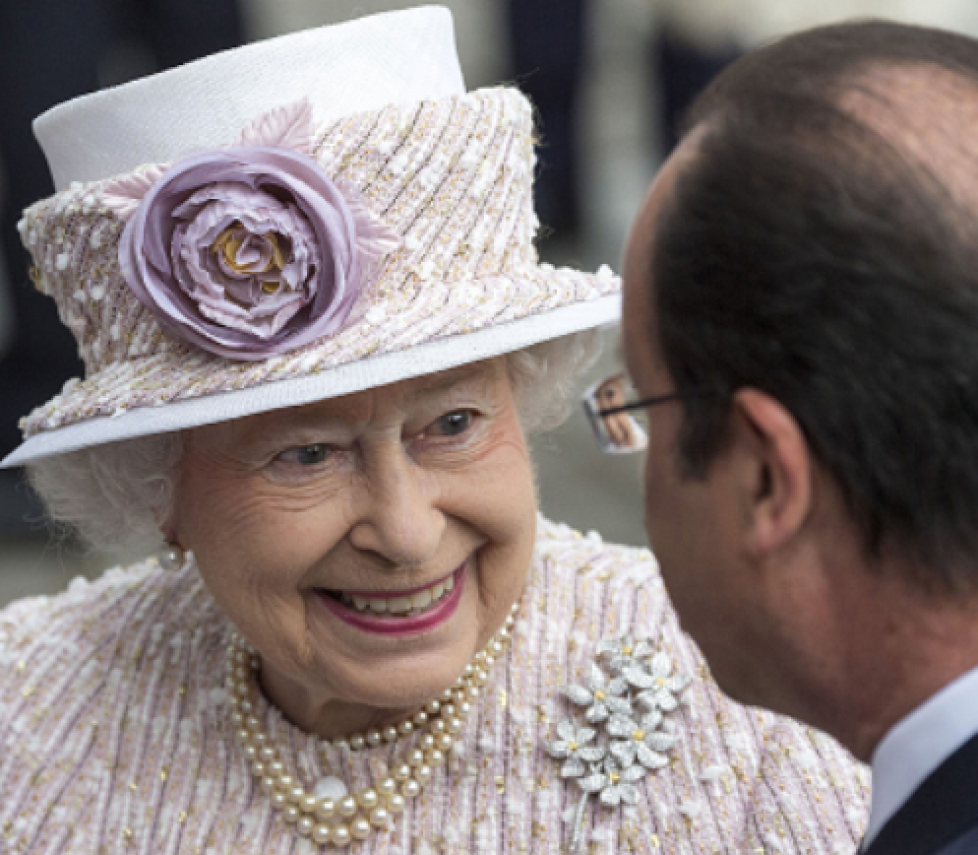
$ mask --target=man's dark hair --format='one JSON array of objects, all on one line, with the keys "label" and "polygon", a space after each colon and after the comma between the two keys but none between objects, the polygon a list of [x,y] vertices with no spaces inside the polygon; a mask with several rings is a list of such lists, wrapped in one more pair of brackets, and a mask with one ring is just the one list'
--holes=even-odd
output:
[{"label": "man's dark hair", "polygon": [[[725,441],[732,393],[750,386],[777,398],[797,419],[816,458],[835,478],[872,555],[895,550],[916,567],[915,577],[930,587],[962,589],[978,584],[978,213],[962,201],[960,190],[843,104],[846,93],[864,92],[868,104],[887,95],[867,82],[873,69],[930,68],[973,92],[978,114],[978,42],[960,35],[876,20],[822,28],[795,35],[748,55],[724,72],[693,106],[687,125],[698,137],[691,160],[682,166],[659,218],[652,261],[657,329],[663,358],[679,392],[705,390],[707,394],[687,401],[679,451],[689,476],[702,477]],[[970,178],[978,189],[978,138]]]}]

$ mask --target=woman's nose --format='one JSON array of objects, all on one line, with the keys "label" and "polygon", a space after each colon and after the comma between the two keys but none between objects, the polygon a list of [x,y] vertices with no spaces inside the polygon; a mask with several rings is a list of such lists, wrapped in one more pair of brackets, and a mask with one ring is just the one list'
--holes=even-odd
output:
[{"label": "woman's nose", "polygon": [[401,444],[393,443],[366,460],[361,484],[357,488],[357,507],[355,511],[355,522],[351,529],[350,540],[357,549],[373,552],[400,566],[419,566],[431,560],[437,552],[445,529],[445,516],[438,503],[439,497],[436,480],[406,454]]}]

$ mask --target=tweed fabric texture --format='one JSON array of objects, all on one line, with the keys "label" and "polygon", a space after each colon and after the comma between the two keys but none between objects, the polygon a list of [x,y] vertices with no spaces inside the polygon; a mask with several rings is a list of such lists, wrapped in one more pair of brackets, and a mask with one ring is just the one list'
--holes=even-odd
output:
[{"label": "tweed fabric texture", "polygon": [[[738,706],[719,692],[694,644],[680,630],[650,553],[616,546],[541,519],[533,567],[508,652],[495,665],[450,761],[396,820],[392,830],[351,845],[358,855],[434,855],[438,853],[564,853],[571,836],[565,817],[578,801],[578,787],[541,748],[571,707],[558,691],[569,682],[582,682],[599,641],[630,634],[651,637],[693,681],[672,718],[679,741],[668,766],[638,782],[639,804],[611,810],[591,802],[586,815],[586,853],[766,853],[786,855],[847,855],[854,852],[868,813],[867,771],[830,739],[785,718]],[[322,851],[283,822],[255,781],[235,736],[224,686],[225,652],[231,629],[191,565],[169,574],[152,561],[108,573],[94,585],[76,581],[63,596],[22,600],[0,614],[0,849],[22,853],[266,854]],[[307,784],[326,774],[340,776],[352,790],[378,782],[413,744],[414,736],[357,753],[331,747],[321,756],[317,740],[292,726],[263,700],[258,713],[290,772]]]},{"label": "tweed fabric texture", "polygon": [[152,315],[133,296],[119,271],[118,244],[124,224],[102,200],[103,181],[76,185],[29,208],[20,224],[22,237],[34,260],[35,286],[55,300],[62,319],[76,337],[87,378],[70,380],[60,394],[21,421],[26,437],[90,419],[325,372],[335,367],[480,330],[619,292],[621,282],[605,267],[594,276],[538,263],[533,241],[539,224],[532,206],[532,118],[528,101],[514,89],[497,88],[405,106],[393,106],[332,121],[318,131],[314,157],[331,179],[349,181],[363,194],[370,208],[402,239],[402,247],[389,255],[365,287],[344,328],[304,348],[255,363],[241,363],[213,356],[166,336]]}]

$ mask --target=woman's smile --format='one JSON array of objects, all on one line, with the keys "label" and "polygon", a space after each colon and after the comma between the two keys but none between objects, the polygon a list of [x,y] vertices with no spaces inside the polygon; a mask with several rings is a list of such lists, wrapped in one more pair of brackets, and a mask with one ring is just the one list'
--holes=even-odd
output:
[{"label": "woman's smile", "polygon": [[181,471],[181,505],[173,525],[193,550],[204,579],[246,640],[262,652],[262,688],[293,722],[324,736],[369,726],[374,719],[416,709],[452,685],[469,662],[500,627],[525,586],[533,548],[536,507],[532,473],[505,360],[492,360],[293,410],[272,412],[192,432]]},{"label": "woman's smile", "polygon": [[455,612],[463,594],[468,560],[452,572],[427,586],[397,591],[374,592],[358,591],[339,591],[319,588],[315,590],[319,600],[330,614],[363,631],[388,635],[406,635],[428,631],[448,620]]}]

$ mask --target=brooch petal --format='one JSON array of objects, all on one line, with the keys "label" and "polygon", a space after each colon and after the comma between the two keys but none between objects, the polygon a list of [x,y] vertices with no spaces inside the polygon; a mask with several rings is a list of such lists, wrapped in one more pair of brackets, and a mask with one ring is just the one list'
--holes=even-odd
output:
[{"label": "brooch petal", "polygon": [[656,652],[651,642],[626,637],[615,641],[601,641],[596,646],[597,656],[606,663],[607,672],[596,662],[592,662],[584,685],[573,684],[563,688],[563,693],[575,707],[581,708],[586,725],[578,727],[569,719],[561,720],[556,729],[560,740],[544,743],[545,751],[556,759],[564,761],[561,770],[562,778],[575,778],[582,794],[571,820],[572,834],[571,851],[579,851],[582,845],[586,802],[591,795],[597,794],[599,803],[608,808],[637,804],[641,798],[636,784],[647,775],[668,765],[669,761],[665,753],[675,747],[679,738],[667,729],[661,729],[665,713],[678,708],[677,694],[690,682],[687,677],[673,673],[673,664],[666,653]]}]

